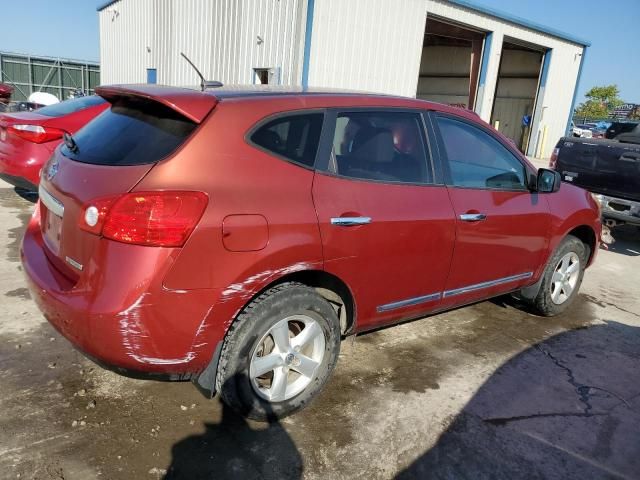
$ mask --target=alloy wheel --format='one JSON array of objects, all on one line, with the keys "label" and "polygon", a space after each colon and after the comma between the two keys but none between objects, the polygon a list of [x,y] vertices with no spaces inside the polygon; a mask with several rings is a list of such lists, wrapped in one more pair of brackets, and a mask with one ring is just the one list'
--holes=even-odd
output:
[{"label": "alloy wheel", "polygon": [[575,252],[569,252],[562,257],[556,266],[551,281],[551,300],[558,305],[562,304],[570,298],[575,288],[579,278],[580,272],[580,260],[578,256]]},{"label": "alloy wheel", "polygon": [[261,339],[254,348],[251,358],[249,373],[252,386],[255,392],[261,397],[272,402],[279,402],[287,400],[299,394],[310,384],[323,360],[325,351],[325,335],[319,323],[310,316],[305,314],[290,316],[274,324]]}]

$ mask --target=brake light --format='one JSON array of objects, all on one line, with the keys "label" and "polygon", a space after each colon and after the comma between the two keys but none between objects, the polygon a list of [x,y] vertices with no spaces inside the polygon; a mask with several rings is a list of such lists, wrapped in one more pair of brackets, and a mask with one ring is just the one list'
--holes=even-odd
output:
[{"label": "brake light", "polygon": [[49,127],[45,127],[38,125],[21,124],[19,125],[12,125],[7,128],[8,132],[21,138],[28,141],[39,144],[63,138],[64,131],[56,128]]},{"label": "brake light", "polygon": [[83,216],[79,220],[81,229],[123,243],[151,246],[178,247],[184,244],[201,218],[208,201],[207,195],[202,192],[182,191],[164,191],[160,192],[141,192],[129,193],[122,196],[97,199],[83,208]]},{"label": "brake light", "polygon": [[550,158],[549,164],[549,168],[554,169],[556,168],[559,152],[559,148],[555,147],[553,151]]}]

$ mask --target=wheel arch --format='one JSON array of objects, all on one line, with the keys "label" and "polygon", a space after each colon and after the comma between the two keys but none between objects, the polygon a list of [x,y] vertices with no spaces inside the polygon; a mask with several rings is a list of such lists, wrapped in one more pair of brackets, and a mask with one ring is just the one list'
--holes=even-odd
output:
[{"label": "wheel arch", "polygon": [[589,248],[589,257],[587,262],[587,266],[589,266],[593,260],[597,244],[596,234],[592,227],[588,225],[583,224],[574,228],[568,232],[565,236],[571,235],[579,239],[584,244]]},{"label": "wheel arch", "polygon": [[596,234],[593,228],[586,224],[582,224],[569,230],[563,235],[559,236],[557,241],[549,251],[538,275],[538,279],[535,283],[520,290],[518,294],[521,298],[532,300],[536,297],[540,289],[544,276],[544,272],[547,265],[556,250],[569,235],[574,236],[589,248],[589,258],[586,265],[589,266],[594,258],[596,246]]},{"label": "wheel arch", "polygon": [[346,283],[336,276],[323,270],[302,270],[283,275],[263,287],[256,295],[257,296],[266,290],[276,285],[287,282],[297,282],[315,289],[320,295],[332,304],[340,321],[340,330],[343,335],[348,335],[353,332],[356,322],[356,307],[354,295]]}]

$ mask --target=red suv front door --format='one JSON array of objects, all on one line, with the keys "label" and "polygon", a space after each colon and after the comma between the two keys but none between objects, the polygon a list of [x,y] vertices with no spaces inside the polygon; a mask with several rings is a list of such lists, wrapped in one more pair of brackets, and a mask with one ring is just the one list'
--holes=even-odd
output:
[{"label": "red suv front door", "polygon": [[328,133],[323,140],[326,168],[316,173],[313,186],[313,197],[318,217],[322,240],[325,270],[344,280],[354,295],[358,330],[372,328],[393,319],[429,311],[438,307],[449,269],[454,241],[455,218],[445,185],[436,184],[421,114],[409,111],[358,110],[354,111],[331,112],[328,116]]},{"label": "red suv front door", "polygon": [[456,218],[456,243],[449,276],[443,295],[443,306],[459,305],[509,291],[531,283],[534,274],[542,261],[547,247],[550,218],[546,199],[527,188],[527,178],[530,173],[520,159],[486,129],[463,119],[452,116],[438,114],[432,116],[437,127],[441,160]]}]

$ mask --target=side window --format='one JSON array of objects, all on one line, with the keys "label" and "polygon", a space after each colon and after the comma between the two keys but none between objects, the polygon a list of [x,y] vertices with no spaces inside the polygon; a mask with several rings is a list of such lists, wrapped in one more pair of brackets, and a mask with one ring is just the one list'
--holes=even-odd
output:
[{"label": "side window", "polygon": [[308,113],[283,116],[270,121],[260,127],[251,134],[250,141],[255,145],[272,153],[308,167],[313,167],[318,147],[323,121],[323,113]]},{"label": "side window", "polygon": [[443,141],[451,175],[452,184],[456,186],[474,188],[505,189],[526,189],[525,178],[525,168],[515,156],[497,140],[481,129],[464,122],[441,116],[437,116],[437,122]]},{"label": "side window", "polygon": [[432,183],[433,179],[429,166],[428,157],[420,114],[408,112],[368,112],[344,112],[337,115],[333,143],[333,168],[338,175],[360,179],[407,183]]}]

